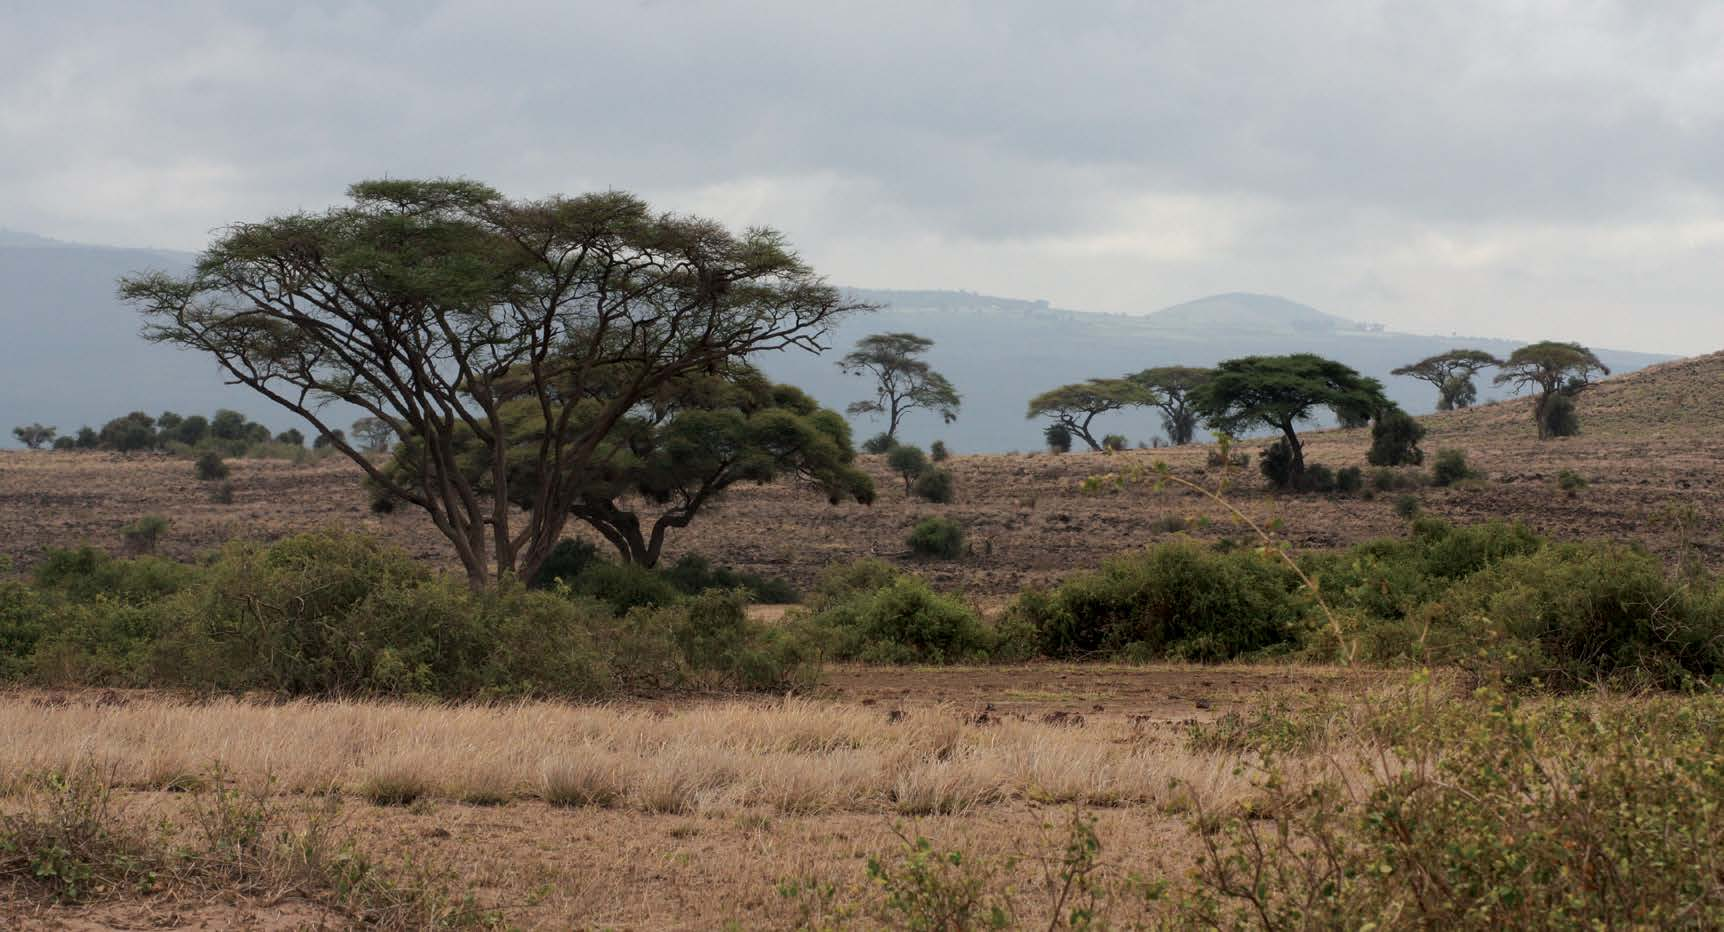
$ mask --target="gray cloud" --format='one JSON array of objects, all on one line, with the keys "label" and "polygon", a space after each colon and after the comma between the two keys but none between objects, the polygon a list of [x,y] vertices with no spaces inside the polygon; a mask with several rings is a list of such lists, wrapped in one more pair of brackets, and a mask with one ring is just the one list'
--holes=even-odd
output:
[{"label": "gray cloud", "polygon": [[331,203],[349,181],[374,175],[471,175],[522,195],[603,187],[632,188],[665,207],[781,227],[835,280],[880,287],[966,287],[1100,309],[1146,310],[1215,290],[1263,290],[1411,330],[1578,338],[1630,348],[1691,352],[1724,346],[1715,297],[1724,285],[1724,9],[1708,3],[804,3],[547,3],[39,3],[8,13],[0,41],[0,224],[79,240],[196,248],[222,222]]}]

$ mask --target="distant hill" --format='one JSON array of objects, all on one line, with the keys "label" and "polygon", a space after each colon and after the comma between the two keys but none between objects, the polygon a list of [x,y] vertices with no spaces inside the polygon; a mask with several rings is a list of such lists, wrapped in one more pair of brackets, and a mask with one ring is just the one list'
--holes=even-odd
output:
[{"label": "distant hill", "polygon": [[[824,356],[788,352],[762,355],[758,360],[773,377],[802,386],[822,402],[839,409],[868,393],[864,381],[840,374],[835,360],[863,335],[907,329],[937,341],[929,358],[966,396],[960,419],[951,426],[925,416],[910,419],[905,436],[922,444],[940,437],[959,452],[986,452],[1040,447],[1040,425],[1024,419],[1026,399],[1048,387],[1095,376],[1111,376],[1163,364],[1209,365],[1240,354],[1308,351],[1330,356],[1384,380],[1391,396],[1414,413],[1431,410],[1435,394],[1424,383],[1388,376],[1389,369],[1456,345],[1505,354],[1518,345],[1511,341],[1398,334],[1329,314],[1281,297],[1223,293],[1140,316],[1057,309],[1045,301],[1010,299],[959,291],[891,291],[854,289],[856,298],[880,305],[882,310],[852,318],[837,329]],[[138,315],[115,298],[116,279],[146,269],[184,270],[195,258],[188,253],[72,244],[0,229],[0,319],[8,355],[0,371],[0,443],[11,445],[10,427],[38,420],[69,432],[133,410],[198,412],[231,406],[279,431],[301,424],[249,390],[224,385],[213,361],[140,340]],[[1161,432],[1155,416],[1135,411],[1097,423],[1139,442]],[[1671,357],[1604,350],[1598,352],[1614,370],[1627,372]],[[878,421],[857,421],[858,439],[879,431]]]}]

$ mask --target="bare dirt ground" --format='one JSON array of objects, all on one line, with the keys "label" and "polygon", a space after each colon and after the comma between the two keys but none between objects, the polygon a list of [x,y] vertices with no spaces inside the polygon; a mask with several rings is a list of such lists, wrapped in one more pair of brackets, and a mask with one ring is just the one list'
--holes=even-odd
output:
[{"label": "bare dirt ground", "polygon": [[[904,539],[917,519],[938,513],[963,523],[975,552],[964,560],[919,565],[936,584],[996,603],[1027,585],[1095,566],[1105,556],[1169,536],[1168,518],[1211,518],[1210,525],[1184,531],[1200,538],[1247,537],[1217,506],[1191,493],[1139,485],[1097,493],[1080,489],[1085,479],[1165,462],[1181,476],[1213,484],[1222,471],[1206,467],[1207,444],[1183,448],[1128,451],[1113,455],[1040,453],[956,456],[945,465],[957,476],[958,501],[939,506],[906,497],[880,457],[863,457],[881,493],[874,505],[828,505],[820,496],[788,484],[736,487],[720,507],[670,538],[668,557],[690,552],[807,587],[830,563],[869,556],[910,563]],[[1664,554],[1680,547],[1681,533],[1654,520],[1668,505],[1693,505],[1699,520],[1689,542],[1711,566],[1723,565],[1724,424],[1713,398],[1724,384],[1724,355],[1677,362],[1606,382],[1581,396],[1584,436],[1539,442],[1525,400],[1428,417],[1427,457],[1444,447],[1460,448],[1489,478],[1462,487],[1418,490],[1425,511],[1459,522],[1514,518],[1558,537],[1596,537],[1639,541]],[[47,548],[89,543],[118,551],[121,526],[145,514],[161,514],[174,522],[160,545],[166,554],[187,559],[235,538],[269,538],[329,525],[383,534],[426,560],[448,562],[450,549],[426,519],[412,513],[373,516],[353,465],[338,457],[304,465],[264,460],[233,460],[234,503],[217,505],[186,460],[142,455],[0,452],[0,554],[26,568]],[[1238,473],[1229,498],[1257,521],[1281,520],[1286,539],[1298,547],[1334,547],[1401,532],[1393,492],[1364,497],[1274,495],[1262,489],[1253,468]],[[1366,466],[1368,430],[1311,433],[1306,457],[1333,467]],[[1567,468],[1589,482],[1573,496],[1558,490],[1555,476]]]}]

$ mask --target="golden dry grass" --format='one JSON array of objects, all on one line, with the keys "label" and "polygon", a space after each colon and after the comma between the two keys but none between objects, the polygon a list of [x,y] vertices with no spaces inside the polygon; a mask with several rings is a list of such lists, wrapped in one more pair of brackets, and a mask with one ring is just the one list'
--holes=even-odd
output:
[{"label": "golden dry grass", "polygon": [[350,701],[301,701],[274,705],[224,699],[199,704],[152,696],[119,704],[37,704],[14,697],[0,703],[0,784],[14,784],[32,774],[94,767],[125,788],[143,790],[172,789],[217,769],[232,780],[294,794],[340,793],[401,805],[422,798],[484,804],[533,799],[559,804],[678,814],[879,812],[910,814],[957,813],[1006,802],[1081,802],[1095,805],[1166,804],[1177,782],[1224,806],[1250,791],[1231,759],[1188,751],[1176,730],[1105,719],[1080,727],[1023,720],[976,724],[953,706],[932,706],[891,712],[816,700],[709,702],[670,712],[645,707],[575,706],[552,703],[457,707]]}]

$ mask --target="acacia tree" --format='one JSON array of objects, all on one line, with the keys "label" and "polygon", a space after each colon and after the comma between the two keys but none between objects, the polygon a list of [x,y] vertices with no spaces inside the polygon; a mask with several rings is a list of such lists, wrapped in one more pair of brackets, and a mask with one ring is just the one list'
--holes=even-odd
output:
[{"label": "acacia tree", "polygon": [[851,403],[846,410],[848,414],[886,415],[887,421],[886,438],[894,440],[902,420],[911,410],[924,409],[937,412],[946,424],[956,420],[962,398],[949,381],[919,357],[933,346],[933,341],[911,333],[887,333],[868,336],[858,342],[855,349],[839,360],[838,367],[847,374],[871,377],[875,382],[876,398]]},{"label": "acacia tree", "polygon": [[1225,361],[1215,368],[1209,381],[1192,392],[1191,404],[1216,431],[1236,435],[1259,429],[1279,430],[1290,457],[1286,484],[1296,486],[1303,477],[1305,468],[1302,444],[1296,432],[1297,423],[1311,419],[1316,409],[1327,408],[1339,415],[1364,411],[1379,412],[1393,408],[1378,382],[1341,363],[1311,353],[1276,356],[1251,356]]},{"label": "acacia tree", "polygon": [[[147,338],[209,353],[229,377],[304,418],[394,500],[422,509],[453,546],[474,588],[511,574],[529,578],[549,554],[596,467],[594,454],[628,413],[679,375],[715,369],[758,349],[814,349],[836,317],[859,308],[822,281],[770,229],[734,234],[712,221],[652,213],[640,199],[620,191],[519,202],[475,181],[363,181],[349,188],[350,205],[229,227],[200,257],[192,273],[179,277],[158,273],[124,279],[121,292],[145,314]],[[417,438],[415,469],[389,475],[326,421],[331,400],[353,405],[387,423],[397,436]],[[502,406],[520,398],[536,405],[547,427],[526,451],[511,450]],[[456,439],[463,429],[491,451],[487,491],[460,469]],[[521,454],[533,461],[533,487],[513,488],[509,466]],[[523,517],[511,503],[531,502]]]},{"label": "acacia tree", "polygon": [[36,422],[28,425],[17,426],[13,430],[14,436],[30,450],[38,450],[53,443],[58,429]]},{"label": "acacia tree", "polygon": [[1029,401],[1026,419],[1049,417],[1070,434],[1085,441],[1093,451],[1102,451],[1103,445],[1090,431],[1091,422],[1099,415],[1129,407],[1155,404],[1157,395],[1139,382],[1128,379],[1093,379],[1088,381],[1059,387],[1037,395]]},{"label": "acacia tree", "polygon": [[1164,366],[1145,370],[1128,377],[1151,391],[1157,399],[1151,403],[1162,411],[1162,426],[1172,444],[1178,446],[1190,443],[1194,437],[1198,416],[1191,403],[1191,393],[1209,380],[1211,373],[1208,369],[1186,366]]},{"label": "acacia tree", "polygon": [[389,423],[378,417],[368,416],[357,419],[350,426],[351,434],[365,445],[362,449],[379,452],[387,451],[395,434]]},{"label": "acacia tree", "polygon": [[1518,348],[1501,365],[1501,370],[1494,379],[1496,384],[1510,384],[1516,394],[1529,387],[1537,388],[1533,412],[1541,440],[1552,436],[1550,416],[1554,400],[1560,396],[1571,398],[1590,385],[1594,375],[1608,375],[1610,371],[1591,350],[1577,343],[1550,341],[1543,341]]},{"label": "acacia tree", "polygon": [[1445,411],[1471,406],[1477,400],[1477,387],[1473,380],[1477,373],[1486,368],[1502,366],[1503,362],[1490,353],[1473,349],[1453,349],[1392,370],[1392,375],[1407,376],[1425,381],[1436,387],[1439,393],[1437,409]]},{"label": "acacia tree", "polygon": [[[822,407],[794,386],[773,384],[751,366],[734,363],[717,373],[695,372],[676,378],[617,424],[596,454],[593,468],[569,512],[609,541],[625,561],[646,567],[657,566],[670,530],[686,527],[701,513],[716,504],[730,486],[743,481],[766,483],[790,477],[823,493],[834,504],[846,498],[871,504],[875,491],[870,477],[855,466],[849,426],[838,413]],[[531,451],[541,441],[546,421],[532,399],[516,398],[504,404],[503,415],[511,451]],[[489,492],[492,451],[464,429],[455,440],[462,470],[476,486]],[[536,460],[521,454],[510,458],[511,487],[523,508],[533,507],[530,491],[537,487]],[[417,468],[416,437],[398,447],[387,471],[405,473]],[[393,506],[387,491],[373,484],[374,506],[384,511]]]}]

